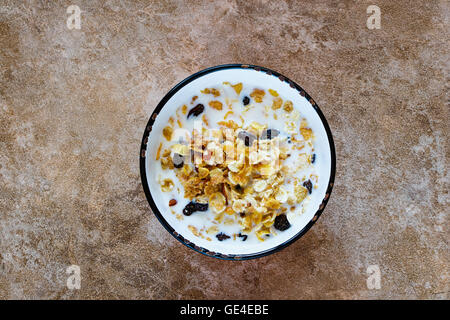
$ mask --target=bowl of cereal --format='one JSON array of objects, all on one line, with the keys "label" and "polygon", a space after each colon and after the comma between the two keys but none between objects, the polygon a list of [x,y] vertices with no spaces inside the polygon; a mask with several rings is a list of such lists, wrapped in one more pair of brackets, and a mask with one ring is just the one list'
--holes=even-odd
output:
[{"label": "bowl of cereal", "polygon": [[140,169],[143,188],[152,211],[164,227],[178,240],[195,251],[220,259],[241,260],[261,257],[278,251],[297,240],[310,229],[324,209],[331,193],[335,174],[335,151],[331,131],[323,114],[315,102],[300,86],[275,71],[253,65],[231,64],[208,68],[192,75],[180,82],[165,95],[152,114],[145,129],[140,152]]}]

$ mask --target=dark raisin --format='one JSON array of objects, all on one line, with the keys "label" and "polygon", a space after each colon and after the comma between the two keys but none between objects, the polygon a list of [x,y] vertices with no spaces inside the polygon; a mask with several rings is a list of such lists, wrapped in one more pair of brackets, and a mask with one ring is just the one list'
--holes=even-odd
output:
[{"label": "dark raisin", "polygon": [[187,118],[188,118],[192,115],[196,117],[197,116],[201,114],[204,110],[204,106],[203,104],[199,104],[197,105],[188,112]]},{"label": "dark raisin", "polygon": [[247,146],[251,146],[253,143],[257,138],[254,134],[244,131],[242,131],[238,133],[238,138],[244,141],[246,147]]},{"label": "dark raisin", "polygon": [[241,218],[244,218],[246,216],[245,212],[240,212],[239,214]]},{"label": "dark raisin", "polygon": [[222,241],[230,238],[231,237],[227,235],[221,232],[222,233],[217,234],[216,236],[219,241]]},{"label": "dark raisin", "polygon": [[312,182],[309,180],[306,181],[303,184],[303,186],[306,187],[310,195],[312,191]]},{"label": "dark raisin", "polygon": [[243,103],[244,105],[248,105],[250,102],[250,101],[249,97],[245,96],[243,99]]},{"label": "dark raisin", "polygon": [[263,131],[261,135],[261,139],[265,140],[269,139],[270,140],[273,138],[277,137],[280,133],[281,132],[275,129],[267,129]]},{"label": "dark raisin", "polygon": [[274,227],[278,230],[283,231],[287,230],[291,226],[285,214],[281,214],[275,218],[274,225]]},{"label": "dark raisin", "polygon": [[242,241],[246,241],[248,236],[246,235],[244,235],[240,233],[239,232],[238,237],[242,238]]},{"label": "dark raisin", "polygon": [[241,186],[239,185],[241,184],[237,184],[235,187],[235,190],[238,192],[242,192],[243,190]]},{"label": "dark raisin", "polygon": [[175,199],[171,199],[169,202],[169,206],[173,206],[177,204],[177,200]]},{"label": "dark raisin", "polygon": [[202,204],[204,203],[195,203],[195,211],[207,211],[208,209],[208,203]]},{"label": "dark raisin", "polygon": [[316,154],[313,154],[311,161],[311,163],[314,163],[316,159]]},{"label": "dark raisin", "polygon": [[188,203],[183,210],[183,214],[187,216],[189,216],[193,213],[197,211],[204,211],[208,210],[208,203],[204,204],[202,203],[198,203],[196,202],[192,201]]},{"label": "dark raisin", "polygon": [[195,209],[195,203],[193,202],[189,202],[185,207],[183,210],[183,214],[187,216],[190,216],[193,212],[197,211]]},{"label": "dark raisin", "polygon": [[172,158],[173,162],[175,168],[179,168],[183,167],[184,163],[184,157],[181,155],[177,153],[175,153]]}]

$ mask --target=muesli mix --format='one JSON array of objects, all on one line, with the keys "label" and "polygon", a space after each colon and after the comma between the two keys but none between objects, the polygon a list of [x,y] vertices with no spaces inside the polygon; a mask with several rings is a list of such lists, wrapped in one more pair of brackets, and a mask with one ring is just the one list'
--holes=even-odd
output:
[{"label": "muesli mix", "polygon": [[284,100],[276,90],[225,82],[210,88],[205,88],[179,108],[162,131],[162,138],[155,157],[161,167],[158,182],[162,191],[171,195],[166,208],[185,224],[194,235],[210,241],[249,241],[253,239],[263,241],[291,227],[290,218],[303,213],[313,190],[317,187],[318,177],[315,167],[314,133],[292,101]]}]

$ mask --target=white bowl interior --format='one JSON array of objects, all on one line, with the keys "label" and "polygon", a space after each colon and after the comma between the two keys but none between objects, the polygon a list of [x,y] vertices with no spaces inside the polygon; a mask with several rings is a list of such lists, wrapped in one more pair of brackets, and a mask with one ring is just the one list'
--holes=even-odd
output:
[{"label": "white bowl interior", "polygon": [[[318,114],[308,100],[301,96],[297,90],[284,81],[280,81],[277,77],[252,69],[245,69],[236,68],[215,71],[202,76],[187,84],[174,94],[158,114],[149,136],[146,158],[146,175],[150,192],[162,216],[178,233],[191,242],[210,251],[226,254],[240,255],[247,254],[257,254],[271,249],[280,245],[294,237],[304,228],[313,217],[322,202],[328,187],[331,171],[331,151],[326,131]],[[292,227],[263,242],[248,246],[244,241],[242,247],[234,246],[227,246],[226,241],[220,243],[208,241],[195,236],[191,232],[187,227],[188,223],[180,223],[168,208],[168,200],[160,189],[157,180],[155,167],[158,163],[154,161],[160,141],[162,129],[166,126],[170,117],[175,114],[177,108],[184,104],[206,87],[220,86],[225,80],[233,83],[242,82],[246,85],[261,87],[266,89],[271,88],[277,91],[283,99],[289,99],[307,120],[315,135],[316,139],[314,143],[316,158],[315,166],[319,174],[318,187],[312,192],[310,201],[305,212],[291,220]]]}]

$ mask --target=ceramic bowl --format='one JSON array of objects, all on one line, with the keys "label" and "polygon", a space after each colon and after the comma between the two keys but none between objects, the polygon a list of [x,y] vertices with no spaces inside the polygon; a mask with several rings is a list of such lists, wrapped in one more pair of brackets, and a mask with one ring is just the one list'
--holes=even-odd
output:
[{"label": "ceramic bowl", "polygon": [[[144,132],[140,150],[140,170],[143,188],[147,199],[153,212],[167,231],[183,244],[200,253],[217,258],[231,260],[241,260],[261,257],[278,251],[293,243],[308,231],[317,220],[323,211],[329,199],[334,182],[336,161],[335,149],[331,132],[328,124],[317,104],[299,85],[279,73],[266,68],[252,65],[233,64],[212,67],[193,74],[174,86],[161,100],[150,117]],[[318,186],[311,195],[311,199],[305,211],[291,228],[276,236],[276,240],[267,245],[263,242],[259,245],[248,248],[243,245],[241,249],[227,249],[196,237],[179,223],[158,195],[161,191],[159,187],[155,182],[155,157],[161,137],[162,130],[167,124],[169,117],[173,115],[178,107],[183,104],[205,87],[222,84],[225,80],[232,83],[241,82],[252,85],[275,89],[283,98],[293,101],[294,107],[299,108],[302,115],[307,118],[309,126],[313,129],[316,137],[314,145],[318,160],[315,164],[320,172]]]}]

